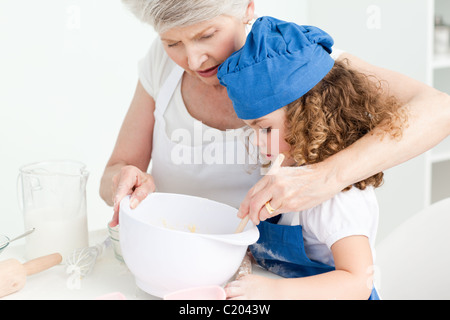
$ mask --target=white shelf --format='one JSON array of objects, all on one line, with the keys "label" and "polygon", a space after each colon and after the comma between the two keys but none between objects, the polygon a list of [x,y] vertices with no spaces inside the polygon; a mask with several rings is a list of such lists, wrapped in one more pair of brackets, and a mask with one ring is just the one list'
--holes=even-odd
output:
[{"label": "white shelf", "polygon": [[434,163],[442,162],[446,161],[450,161],[450,152],[445,153],[437,154],[432,154],[431,157],[431,162]]},{"label": "white shelf", "polygon": [[450,161],[450,138],[447,138],[431,150],[430,157],[431,162],[434,163],[446,161]]},{"label": "white shelf", "polygon": [[450,52],[446,54],[436,54],[434,55],[433,64],[433,68],[435,69],[450,68]]}]

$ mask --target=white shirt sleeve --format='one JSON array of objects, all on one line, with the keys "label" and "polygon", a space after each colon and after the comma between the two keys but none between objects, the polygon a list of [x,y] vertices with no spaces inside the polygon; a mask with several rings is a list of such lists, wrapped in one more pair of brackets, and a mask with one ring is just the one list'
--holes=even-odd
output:
[{"label": "white shirt sleeve", "polygon": [[358,235],[362,235],[368,237],[372,246],[374,246],[378,223],[378,205],[374,190],[371,186],[364,190],[360,190],[354,187],[346,192],[341,192],[331,199],[321,204],[316,207],[301,213],[301,217],[302,223],[307,232],[314,235],[318,241],[325,244],[330,249],[333,244],[339,240],[349,236]]}]

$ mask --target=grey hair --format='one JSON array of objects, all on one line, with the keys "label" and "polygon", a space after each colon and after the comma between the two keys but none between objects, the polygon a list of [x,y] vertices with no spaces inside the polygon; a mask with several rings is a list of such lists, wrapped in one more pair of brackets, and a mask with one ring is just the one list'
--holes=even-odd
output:
[{"label": "grey hair", "polygon": [[161,34],[174,27],[184,27],[212,19],[221,15],[226,15],[235,17],[239,19],[244,18],[248,5],[254,0],[121,0],[138,19],[153,26],[156,32]]}]

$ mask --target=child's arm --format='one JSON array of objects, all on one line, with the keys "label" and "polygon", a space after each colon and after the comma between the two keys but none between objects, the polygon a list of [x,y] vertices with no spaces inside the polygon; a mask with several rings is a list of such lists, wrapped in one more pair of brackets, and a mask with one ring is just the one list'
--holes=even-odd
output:
[{"label": "child's arm", "polygon": [[332,299],[368,299],[372,290],[373,272],[372,274],[373,266],[372,254],[368,238],[364,236],[350,236],[337,241],[331,248],[335,260],[336,270],[319,275],[302,278],[278,279],[274,279],[253,275],[246,275],[241,280],[232,282],[225,288],[227,293],[228,298],[239,299],[281,299],[285,300],[302,299],[310,300],[317,299],[323,300]]},{"label": "child's arm", "polygon": [[372,254],[368,238],[364,236],[350,236],[337,241],[331,248],[335,262],[336,270],[331,272],[309,277],[293,279],[283,279],[279,280],[279,287],[280,299],[368,299],[372,291],[373,273],[373,263]]}]

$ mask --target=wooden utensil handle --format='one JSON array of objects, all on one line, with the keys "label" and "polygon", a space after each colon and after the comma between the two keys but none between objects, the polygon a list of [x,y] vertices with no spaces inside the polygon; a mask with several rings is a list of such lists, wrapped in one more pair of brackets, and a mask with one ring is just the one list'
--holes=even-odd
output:
[{"label": "wooden utensil handle", "polygon": [[[275,160],[267,175],[276,174],[276,173],[281,166],[285,158],[286,157],[282,154],[279,154],[277,158]],[[235,232],[236,233],[240,233],[243,231],[249,220],[249,214],[246,215],[241,221]]]},{"label": "wooden utensil handle", "polygon": [[8,259],[0,262],[0,298],[1,298],[17,291],[24,287],[26,280],[26,272],[23,267],[22,263],[15,259]]},{"label": "wooden utensil handle", "polygon": [[250,215],[245,216],[240,222],[240,223],[237,228],[235,232],[236,233],[241,233],[244,229],[246,226],[248,222],[250,217],[249,216]]},{"label": "wooden utensil handle", "polygon": [[61,263],[62,259],[62,257],[59,253],[56,253],[37,258],[29,261],[23,264],[23,266],[24,266],[28,276],[31,275],[35,274],[50,268]]}]

